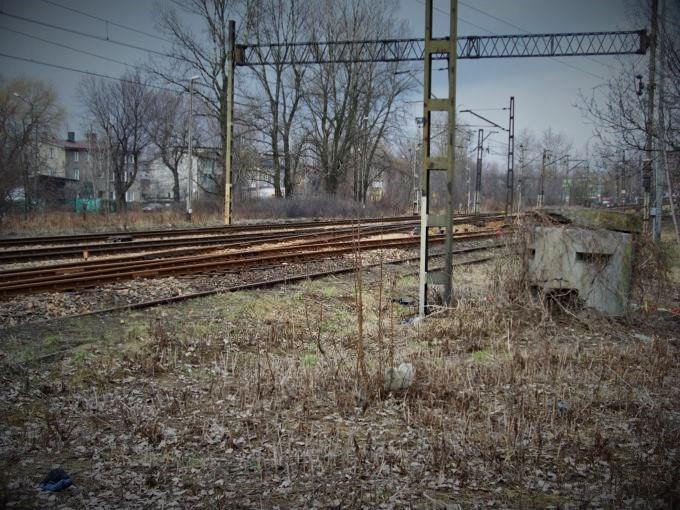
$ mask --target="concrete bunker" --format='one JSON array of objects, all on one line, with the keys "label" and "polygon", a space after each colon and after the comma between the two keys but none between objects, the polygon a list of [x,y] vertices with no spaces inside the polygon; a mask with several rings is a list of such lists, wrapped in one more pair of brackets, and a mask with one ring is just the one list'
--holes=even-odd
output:
[{"label": "concrete bunker", "polygon": [[[562,224],[554,226],[533,225],[529,235],[529,248],[527,258],[528,279],[531,286],[547,294],[558,292],[572,300],[577,300],[585,306],[609,315],[622,315],[626,310],[631,288],[633,249],[633,239],[636,222],[619,215],[624,213],[598,211],[595,215],[591,210],[562,209],[545,211],[551,218],[559,220]],[[629,231],[620,231],[623,227]]]}]

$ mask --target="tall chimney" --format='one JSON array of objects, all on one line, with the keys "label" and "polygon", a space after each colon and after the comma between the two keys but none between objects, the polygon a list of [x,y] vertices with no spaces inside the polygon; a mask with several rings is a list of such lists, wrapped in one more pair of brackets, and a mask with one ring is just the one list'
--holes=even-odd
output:
[{"label": "tall chimney", "polygon": [[71,131],[67,132],[68,142],[75,142],[75,132]]}]

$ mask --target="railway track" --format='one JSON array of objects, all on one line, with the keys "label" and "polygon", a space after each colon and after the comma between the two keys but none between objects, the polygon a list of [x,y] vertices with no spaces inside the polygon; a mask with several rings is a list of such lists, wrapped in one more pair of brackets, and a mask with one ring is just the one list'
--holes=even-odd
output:
[{"label": "railway track", "polygon": [[[30,322],[34,324],[39,323],[48,323],[58,320],[74,319],[88,316],[99,315],[150,308],[218,294],[248,290],[267,288],[330,276],[345,274],[357,270],[353,265],[345,266],[328,270],[309,272],[287,275],[283,277],[263,279],[234,285],[218,287],[176,295],[106,307],[73,314],[48,318]],[[458,266],[480,263],[494,258],[495,254],[487,253],[474,257],[475,252],[484,252],[503,245],[503,242],[489,242],[473,241],[463,246],[459,246],[453,250],[455,257],[453,265]],[[409,256],[401,258],[385,260],[381,262],[362,265],[362,270],[368,269],[382,265],[395,265],[418,260],[419,256]],[[430,253],[430,259],[441,257],[444,253]]]},{"label": "railway track", "polygon": [[[0,264],[18,263],[65,258],[78,258],[87,259],[98,256],[150,251],[167,250],[168,255],[176,254],[179,248],[187,248],[181,253],[185,254],[233,248],[243,248],[262,244],[289,241],[308,237],[330,235],[340,235],[360,231],[362,235],[406,231],[417,226],[420,222],[410,217],[405,221],[402,216],[398,221],[389,221],[385,223],[374,221],[365,225],[353,225],[345,222],[343,226],[331,225],[310,227],[306,226],[293,229],[288,225],[285,230],[277,229],[270,231],[260,231],[244,233],[234,233],[197,237],[186,237],[145,240],[130,240],[126,242],[114,242],[92,243],[62,246],[39,246],[0,250]],[[482,216],[462,216],[454,219],[454,224],[474,222],[478,224],[501,219],[502,215],[486,215]]]},{"label": "railway track", "polygon": [[[186,229],[161,229],[137,231],[125,231],[70,235],[27,237],[12,237],[0,238],[0,249],[12,248],[42,245],[80,245],[80,249],[84,244],[91,245],[98,243],[125,243],[156,238],[168,240],[183,237],[194,238],[198,236],[261,232],[268,233],[278,231],[338,227],[352,225],[356,225],[358,220],[361,225],[399,223],[419,223],[419,217],[410,215],[378,218],[363,218],[359,220],[346,219],[340,220],[326,220],[299,222],[243,224],[209,227],[201,227]],[[493,218],[503,219],[503,215],[495,213],[474,215],[459,215],[454,218],[460,223],[464,220],[475,221]]]},{"label": "railway track", "polygon": [[[123,243],[118,242],[57,247],[42,247],[11,250],[0,252],[0,264],[27,262],[64,258],[79,258],[88,259],[96,256],[163,250],[160,254],[172,255],[177,253],[177,249],[185,247],[184,254],[214,250],[249,247],[262,244],[291,241],[301,239],[345,234],[357,231],[356,227],[346,227],[342,228],[333,227],[321,229],[305,229],[301,231],[270,232],[222,235],[205,237],[154,240],[148,241],[135,241]],[[362,235],[372,235],[380,233],[400,232],[413,228],[413,223],[401,224],[391,224],[361,228]]]},{"label": "railway track", "polygon": [[[419,245],[419,236],[405,237],[393,239],[357,239],[346,233],[345,237],[324,240],[312,239],[296,245],[240,250],[229,253],[218,253],[135,260],[93,262],[56,267],[50,266],[0,272],[0,297],[49,291],[63,291],[91,287],[127,279],[202,274],[249,268],[286,262],[301,262],[341,256],[359,250],[412,248]],[[475,233],[455,234],[455,240],[476,240],[493,238],[497,235],[492,229]],[[430,236],[432,242],[444,242],[445,235]]]}]

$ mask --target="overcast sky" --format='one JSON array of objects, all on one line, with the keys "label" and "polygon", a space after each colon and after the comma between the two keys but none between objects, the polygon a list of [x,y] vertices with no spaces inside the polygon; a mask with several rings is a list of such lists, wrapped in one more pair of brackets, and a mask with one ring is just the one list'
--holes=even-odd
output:
[{"label": "overcast sky", "polygon": [[[505,107],[513,94],[516,102],[516,132],[528,127],[538,134],[549,126],[572,137],[577,147],[583,147],[592,135],[592,130],[575,107],[580,89],[589,95],[593,88],[605,82],[617,66],[617,57],[566,57],[561,59],[539,58],[479,60],[459,60],[457,101],[461,108],[480,109]],[[627,0],[468,0],[459,6],[459,35],[514,34],[523,30],[530,33],[624,30],[645,28],[645,20],[632,20],[626,10]],[[136,28],[143,32],[157,35],[153,0],[0,0],[3,13],[21,16],[138,45],[148,49],[163,50],[165,44],[162,40],[128,31],[64,9],[53,3],[73,8],[113,22]],[[0,52],[7,54],[100,73],[119,75],[125,70],[125,66],[34,39],[7,30],[14,30],[132,64],[142,64],[148,60],[148,53],[61,31],[0,14]],[[47,81],[56,86],[61,101],[69,113],[65,130],[74,130],[82,137],[82,122],[79,117],[78,84],[83,74],[0,57],[2,75],[9,77],[22,75]],[[425,4],[419,0],[401,0],[400,15],[409,22],[413,37],[423,37]],[[449,0],[435,0],[436,18],[435,33],[443,33],[446,29]],[[507,124],[506,112],[488,110],[486,114],[500,124]],[[422,105],[413,103],[413,117],[422,115]],[[446,93],[445,86],[435,86],[435,92]],[[505,136],[496,136],[500,148]],[[641,55],[623,58],[641,60]],[[473,122],[472,118],[461,116],[461,120]],[[421,93],[409,99],[422,99]]]}]

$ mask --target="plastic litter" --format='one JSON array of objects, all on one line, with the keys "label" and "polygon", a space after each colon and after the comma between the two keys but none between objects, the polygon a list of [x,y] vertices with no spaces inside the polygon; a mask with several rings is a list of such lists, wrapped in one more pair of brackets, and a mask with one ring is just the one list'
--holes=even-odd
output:
[{"label": "plastic litter", "polygon": [[40,485],[41,490],[52,492],[59,492],[73,485],[70,475],[62,468],[55,468],[50,471]]}]

